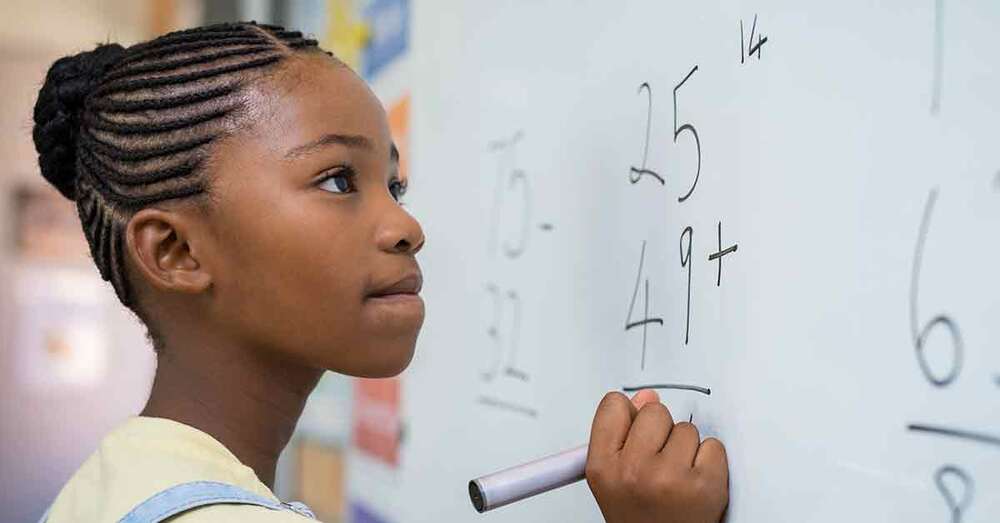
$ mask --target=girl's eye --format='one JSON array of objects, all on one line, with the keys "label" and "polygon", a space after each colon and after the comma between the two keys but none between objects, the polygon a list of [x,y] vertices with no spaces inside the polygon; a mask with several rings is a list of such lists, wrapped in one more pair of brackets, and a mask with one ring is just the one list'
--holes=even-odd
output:
[{"label": "girl's eye", "polygon": [[319,187],[334,193],[350,193],[356,190],[353,180],[355,173],[351,170],[347,168],[337,169],[336,173],[327,177],[320,182]]},{"label": "girl's eye", "polygon": [[402,196],[406,193],[407,185],[404,181],[398,179],[394,179],[389,182],[389,189],[390,193],[394,199],[398,202]]}]

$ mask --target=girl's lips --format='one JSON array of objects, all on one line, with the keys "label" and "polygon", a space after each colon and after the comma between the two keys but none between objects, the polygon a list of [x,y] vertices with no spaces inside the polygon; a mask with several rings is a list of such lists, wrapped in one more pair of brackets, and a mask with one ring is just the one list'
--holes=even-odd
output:
[{"label": "girl's lips", "polygon": [[418,297],[417,295],[420,291],[422,287],[422,275],[418,270],[408,272],[401,277],[387,284],[383,284],[376,286],[374,291],[368,294],[367,298],[371,299],[404,296]]},{"label": "girl's lips", "polygon": [[403,292],[370,296],[364,301],[364,305],[377,313],[381,321],[389,321],[393,323],[401,321],[419,321],[423,317],[425,305],[422,298],[416,293]]},{"label": "girl's lips", "polygon": [[371,303],[391,305],[411,305],[417,303],[422,303],[422,299],[418,294],[410,293],[395,293],[393,294],[388,294],[375,296],[371,296],[367,299]]}]

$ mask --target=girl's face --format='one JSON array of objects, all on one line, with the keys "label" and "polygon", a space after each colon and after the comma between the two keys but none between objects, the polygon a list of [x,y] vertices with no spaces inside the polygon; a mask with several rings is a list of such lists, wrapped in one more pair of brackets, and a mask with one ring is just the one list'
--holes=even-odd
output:
[{"label": "girl's face", "polygon": [[363,377],[385,377],[397,374],[409,364],[424,316],[424,303],[418,295],[423,280],[415,256],[425,241],[420,225],[396,201],[403,184],[398,172],[399,161],[382,105],[359,77],[322,54],[292,56],[273,77],[248,89],[249,122],[246,129],[221,142],[212,157],[214,205],[208,222],[209,248],[202,255],[212,269],[211,320],[242,343],[306,365]]}]

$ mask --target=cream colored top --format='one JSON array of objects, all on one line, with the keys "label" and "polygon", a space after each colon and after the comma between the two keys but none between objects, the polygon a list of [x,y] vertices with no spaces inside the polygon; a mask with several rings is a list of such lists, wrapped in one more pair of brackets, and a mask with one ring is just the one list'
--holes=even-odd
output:
[{"label": "cream colored top", "polygon": [[[185,482],[203,480],[227,483],[273,500],[278,500],[271,490],[259,480],[253,470],[243,464],[221,443],[206,433],[187,425],[163,418],[134,416],[106,435],[95,452],[85,461],[59,493],[50,511],[48,523],[115,523],[138,504],[164,489]],[[302,523],[315,521],[290,511],[277,511],[253,505],[212,505],[188,511],[172,519],[172,523]]]}]

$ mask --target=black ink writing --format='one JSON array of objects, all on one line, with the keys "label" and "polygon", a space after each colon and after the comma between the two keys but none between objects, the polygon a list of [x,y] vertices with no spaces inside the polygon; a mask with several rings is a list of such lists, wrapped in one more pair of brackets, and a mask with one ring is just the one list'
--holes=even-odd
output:
[{"label": "black ink writing", "polygon": [[702,159],[701,158],[701,151],[700,140],[697,131],[694,126],[688,123],[684,123],[678,127],[677,116],[677,92],[699,68],[696,64],[680,83],[673,89],[674,113],[674,143],[676,144],[679,136],[682,132],[689,131],[693,136],[695,141],[697,152],[697,168],[695,177],[693,183],[686,193],[678,198],[678,202],[684,202],[691,196],[699,180]]},{"label": "black ink writing", "polygon": [[757,53],[758,61],[762,57],[760,52],[762,47],[769,39],[757,33],[757,41],[755,44],[754,39],[758,17],[755,13],[749,37],[746,41],[750,44],[749,52],[746,51],[746,47],[744,32],[744,25],[742,19],[740,21],[741,45],[741,64],[744,63],[747,56],[751,56]]},{"label": "black ink writing", "polygon": [[[487,334],[492,341],[494,347],[490,365],[486,370],[482,372],[482,377],[487,381],[492,381],[502,368],[504,375],[524,381],[529,379],[528,373],[518,367],[516,362],[520,331],[521,313],[521,300],[516,291],[510,290],[504,296],[497,285],[490,283],[486,289],[491,299],[492,305],[492,321],[487,330]],[[509,310],[511,314],[509,323],[505,324],[505,310]],[[505,326],[507,331],[500,332]]]},{"label": "black ink writing", "polygon": [[505,370],[505,375],[524,381],[528,381],[528,374],[523,370],[517,367],[517,354],[521,320],[521,301],[520,297],[516,291],[509,290],[506,296],[511,306],[512,312],[511,340],[508,361]]},{"label": "black ink writing", "polygon": [[709,255],[708,260],[711,261],[718,261],[717,287],[721,285],[722,264],[722,258],[727,255],[736,252],[738,248],[738,244],[734,244],[724,249],[722,247],[722,234],[721,230],[722,226],[721,221],[718,224],[718,246],[719,250]]},{"label": "black ink writing", "polygon": [[527,178],[523,170],[515,169],[510,174],[508,190],[513,189],[514,186],[520,185],[522,189],[521,193],[523,197],[524,204],[522,208],[521,233],[519,238],[515,246],[511,246],[509,242],[504,241],[504,254],[510,258],[515,258],[523,254],[527,246],[528,234],[528,230],[530,219],[530,199],[528,191],[528,183]]},{"label": "black ink writing", "polygon": [[[963,470],[953,465],[944,465],[935,472],[934,479],[935,483],[944,498],[949,509],[952,523],[960,523],[964,512],[972,502],[974,493],[974,483],[971,477]],[[949,484],[948,477],[958,484],[957,490]],[[961,494],[956,495],[955,489]]]},{"label": "black ink writing", "polygon": [[1000,447],[1000,436],[993,435],[985,433],[921,423],[912,423],[907,426],[909,431],[919,432],[952,438],[999,447]]},{"label": "black ink writing", "polygon": [[644,369],[646,356],[647,336],[647,328],[649,324],[656,324],[663,325],[663,319],[658,317],[653,318],[649,317],[649,280],[645,278],[644,289],[644,314],[642,319],[633,321],[632,317],[639,290],[639,285],[642,280],[646,242],[643,241],[641,249],[639,264],[636,280],[626,319],[625,331],[641,326],[643,335],[642,346],[641,368]]},{"label": "black ink writing", "polygon": [[934,55],[933,59],[931,104],[930,111],[932,115],[937,115],[940,110],[940,106],[943,77],[944,44],[943,35],[944,0],[935,0],[934,21]]},{"label": "black ink writing", "polygon": [[519,130],[508,139],[491,142],[488,149],[498,155],[496,178],[493,202],[493,209],[489,240],[489,254],[494,255],[500,242],[499,236],[503,217],[502,212],[507,193],[516,191],[522,199],[520,233],[513,243],[510,238],[505,238],[502,243],[504,256],[513,259],[522,255],[527,247],[531,217],[531,198],[528,178],[524,170],[516,167],[516,154],[515,147],[525,134]]},{"label": "black ink writing", "polygon": [[[686,267],[688,275],[687,282],[687,299],[685,331],[685,346],[689,341],[690,310],[691,296],[691,276],[692,272],[691,255],[693,239],[693,228],[689,226],[683,230],[680,239],[680,255],[682,268]],[[686,235],[687,239],[687,246],[685,251],[684,241]]]},{"label": "black ink writing", "polygon": [[[943,387],[952,383],[957,377],[961,370],[963,354],[963,341],[957,325],[949,316],[942,314],[936,316],[921,329],[918,328],[918,296],[921,262],[934,205],[937,197],[936,189],[930,192],[925,208],[918,235],[911,275],[910,298],[910,321],[912,341],[916,352],[918,363],[926,379],[936,386]],[[952,357],[950,370],[945,374],[941,376],[936,375],[927,361],[926,352],[926,343],[928,336],[933,329],[941,325],[948,330],[951,336]]]},{"label": "black ink writing", "polygon": [[665,182],[663,177],[654,171],[647,168],[647,162],[650,136],[652,107],[652,100],[651,89],[648,83],[645,82],[640,85],[638,90],[640,94],[645,90],[648,98],[646,124],[641,166],[640,167],[630,166],[629,181],[633,184],[637,183],[643,176],[650,176],[657,180],[662,186]]},{"label": "black ink writing", "polygon": [[538,413],[536,409],[514,402],[504,400],[491,396],[483,395],[478,398],[478,402],[483,405],[500,409],[534,418],[538,417]]},{"label": "black ink writing", "polygon": [[668,383],[662,383],[660,384],[648,384],[622,387],[624,392],[635,392],[644,389],[677,390],[684,390],[696,392],[706,395],[711,395],[711,389],[707,387],[686,384]]}]

